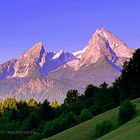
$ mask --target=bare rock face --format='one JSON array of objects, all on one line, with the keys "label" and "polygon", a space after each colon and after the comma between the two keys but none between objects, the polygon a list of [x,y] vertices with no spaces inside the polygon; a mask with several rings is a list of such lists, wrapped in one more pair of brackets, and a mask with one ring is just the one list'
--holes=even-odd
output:
[{"label": "bare rock face", "polygon": [[55,100],[60,101],[58,102],[63,102],[64,98],[65,100],[66,94],[68,89],[75,88],[70,84],[69,84],[66,82],[59,80],[52,79],[46,78],[34,78],[32,79],[31,79],[20,86],[17,90],[17,94],[14,96],[18,99],[22,98],[28,100],[31,98],[33,98],[38,101],[42,101],[46,99],[47,99],[51,102]]},{"label": "bare rock face", "polygon": [[103,29],[97,29],[90,40],[87,45],[83,50],[75,52],[72,54],[68,52],[61,50],[57,53],[51,52],[47,52],[41,42],[36,43],[32,48],[22,54],[18,60],[11,60],[1,65],[0,66],[0,101],[6,98],[10,97],[14,97],[18,99],[24,99],[29,100],[27,99],[33,98],[38,101],[42,101],[47,98],[50,101],[56,100],[62,103],[66,95],[67,91],[70,89],[77,89],[82,92],[87,84],[99,85],[105,81],[110,84],[119,76],[123,65],[125,61],[129,61],[133,54],[134,50],[127,47],[127,45],[106,29],[102,28]]},{"label": "bare rock face", "polygon": [[0,101],[1,101],[6,98],[11,97],[15,97],[18,99],[22,98],[23,99],[27,99],[34,98],[39,101],[42,101],[47,98],[49,101],[56,100],[60,101],[61,102],[65,97],[67,90],[73,87],[72,85],[64,81],[46,78],[45,78],[48,74],[49,73],[66,63],[72,60],[77,59],[73,54],[66,52],[62,51],[62,50],[57,53],[51,52],[46,52],[45,48],[41,42],[37,42],[33,47],[22,54],[18,60],[11,60],[1,65],[0,66]]},{"label": "bare rock face", "polygon": [[66,53],[62,51],[61,51],[57,53],[46,52],[46,50],[44,48],[42,43],[40,42],[38,43],[37,43],[30,49],[27,52],[23,53],[17,61],[14,67],[15,71],[15,74],[14,72],[13,77],[21,77],[19,78],[26,77],[43,77],[45,76],[52,71],[56,69],[67,62],[73,60],[77,58],[73,55],[67,52]]},{"label": "bare rock face", "polygon": [[46,61],[46,52],[44,48],[42,43],[40,42],[38,43],[36,43],[35,46],[34,46],[26,52],[22,54],[18,60],[17,61],[14,67],[15,71],[14,75],[12,76],[15,77],[39,77],[40,75],[40,68],[43,67]]},{"label": "bare rock face", "polygon": [[83,87],[87,85],[88,84],[92,83],[96,85],[99,85],[105,81],[109,84],[111,84],[120,74],[123,65],[125,61],[129,61],[133,54],[134,50],[130,48],[114,35],[106,29],[102,28],[103,29],[97,29],[96,31],[87,45],[83,50],[73,53],[79,59],[68,62],[64,65],[63,65],[56,70],[51,72],[48,76],[50,78],[54,78],[67,80],[67,81],[71,80],[71,83],[75,83],[78,87]]},{"label": "bare rock face", "polygon": [[15,59],[8,61],[5,63],[1,65],[0,66],[0,80],[5,79],[9,77],[9,78],[14,74],[15,70],[14,71],[14,66],[17,60]]},{"label": "bare rock face", "polygon": [[58,80],[47,78],[14,78],[10,79],[0,80],[0,102],[1,102],[6,98],[11,98],[9,97],[15,98],[19,100],[21,99],[28,100],[31,98],[33,98],[38,101],[43,101],[46,99],[47,99],[51,102],[55,100],[60,101],[58,102],[63,102],[64,98],[65,100],[66,94],[68,89],[75,88],[74,86],[69,83],[66,82],[62,80]]},{"label": "bare rock face", "polygon": [[131,49],[119,39],[109,31],[103,28],[101,29],[97,29],[95,33],[93,35],[91,39],[87,45],[82,51],[77,52],[73,53],[77,56],[80,56],[80,59],[78,63],[79,68],[84,65],[89,65],[94,63],[98,61],[100,57],[105,56],[106,60],[112,64],[113,65],[121,69],[122,65],[123,67],[124,62],[129,60],[132,56],[134,51],[135,50]]}]

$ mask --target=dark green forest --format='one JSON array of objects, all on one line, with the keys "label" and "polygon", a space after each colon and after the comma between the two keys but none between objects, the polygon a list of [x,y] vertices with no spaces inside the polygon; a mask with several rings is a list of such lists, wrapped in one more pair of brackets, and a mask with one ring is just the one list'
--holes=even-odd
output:
[{"label": "dark green forest", "polygon": [[[80,123],[90,119],[95,116],[108,110],[119,106],[122,102],[140,97],[140,49],[137,49],[134,54],[130,61],[125,63],[123,67],[122,72],[119,78],[115,80],[112,86],[108,86],[108,84],[104,82],[100,86],[96,86],[91,84],[86,86],[84,93],[80,94],[76,89],[72,89],[67,92],[66,97],[64,101],[61,105],[56,101],[49,103],[47,99],[42,102],[38,102],[33,99],[27,101],[21,100],[18,101],[14,98],[8,98],[3,101],[0,105],[0,139],[13,140],[39,140],[43,138],[49,137],[53,135],[69,128]],[[120,116],[122,116],[126,114],[120,113]],[[125,121],[120,123],[126,122]]]}]

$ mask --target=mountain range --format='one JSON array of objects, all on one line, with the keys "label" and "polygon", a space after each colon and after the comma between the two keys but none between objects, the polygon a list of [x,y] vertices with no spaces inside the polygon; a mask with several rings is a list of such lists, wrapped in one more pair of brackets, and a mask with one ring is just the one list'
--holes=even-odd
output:
[{"label": "mountain range", "polygon": [[62,103],[69,89],[78,89],[81,94],[85,87],[89,84],[99,85],[105,81],[106,83],[110,84],[120,75],[124,62],[129,60],[132,57],[134,50],[130,48],[117,37],[107,30],[103,28],[97,29],[88,43],[86,47],[82,50],[73,53],[65,52],[61,49],[58,53],[52,52],[47,52],[41,41],[37,43],[30,49],[25,52],[17,59],[13,59],[4,63],[0,65],[0,101],[8,97],[14,97],[18,99],[23,99],[27,100],[33,98],[38,101],[42,101],[47,98],[50,102],[56,100]]}]

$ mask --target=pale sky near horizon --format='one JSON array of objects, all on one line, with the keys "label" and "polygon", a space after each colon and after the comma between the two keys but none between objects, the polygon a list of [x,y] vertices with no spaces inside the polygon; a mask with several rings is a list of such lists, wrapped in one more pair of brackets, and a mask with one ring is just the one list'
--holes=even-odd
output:
[{"label": "pale sky near horizon", "polygon": [[140,0],[55,0],[57,1],[51,0],[3,0],[5,1],[0,0],[0,64],[10,59],[14,58],[18,58],[20,54],[33,46],[35,42],[42,41],[45,47],[48,51],[54,51],[56,52],[62,49],[66,51],[73,52],[84,48],[95,31],[98,28],[104,27],[109,30],[117,36],[131,48],[140,48]]}]

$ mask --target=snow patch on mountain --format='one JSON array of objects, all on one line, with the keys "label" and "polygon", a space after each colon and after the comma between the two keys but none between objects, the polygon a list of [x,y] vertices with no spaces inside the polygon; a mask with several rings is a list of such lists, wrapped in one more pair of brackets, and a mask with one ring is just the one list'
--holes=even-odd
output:
[{"label": "snow patch on mountain", "polygon": [[51,52],[46,52],[45,48],[44,47],[42,42],[38,42],[30,49],[22,54],[15,64],[14,67],[15,71],[13,75],[13,77],[21,77],[19,78],[28,77],[45,77],[49,73],[64,64],[75,59],[78,59],[72,54],[67,52],[61,51],[57,53]]},{"label": "snow patch on mountain", "polygon": [[61,50],[59,52],[54,55],[52,59],[57,59],[63,54],[65,53],[63,52],[65,51]]},{"label": "snow patch on mountain", "polygon": [[22,98],[28,100],[29,98],[33,98],[39,101],[42,101],[47,98],[50,101],[57,100],[62,102],[66,96],[67,91],[70,89],[78,89],[82,93],[85,86],[89,84],[99,85],[105,81],[110,85],[120,74],[120,72],[125,61],[129,61],[133,54],[134,50],[130,48],[124,43],[109,31],[104,28],[100,28],[102,29],[97,29],[90,40],[87,45],[83,50],[75,52],[72,54],[68,52],[65,52],[61,50],[57,53],[51,52],[47,52],[43,45],[43,43],[41,42],[36,43],[33,47],[22,54],[18,60],[12,60],[0,65],[0,100],[9,97],[14,97],[18,99]]},{"label": "snow patch on mountain", "polygon": [[81,59],[83,53],[86,51],[87,47],[86,46],[83,50],[77,51],[73,53],[73,55],[80,59]]},{"label": "snow patch on mountain", "polygon": [[122,67],[125,61],[130,61],[128,60],[132,57],[134,50],[130,48],[114,35],[109,31],[104,28],[100,28],[102,29],[97,29],[95,33],[93,35],[91,39],[87,45],[83,50],[72,53],[79,58],[79,61],[77,63],[76,61],[70,62],[67,64],[71,67],[76,67],[77,70],[81,68],[79,67],[86,66],[87,66],[98,61],[101,56],[105,56],[105,60],[109,62],[116,70],[120,70]]}]

